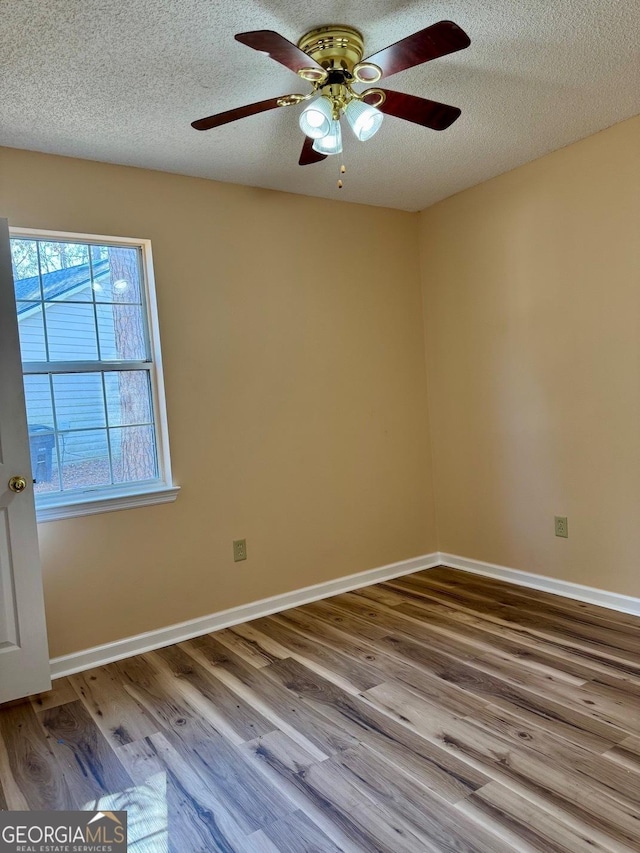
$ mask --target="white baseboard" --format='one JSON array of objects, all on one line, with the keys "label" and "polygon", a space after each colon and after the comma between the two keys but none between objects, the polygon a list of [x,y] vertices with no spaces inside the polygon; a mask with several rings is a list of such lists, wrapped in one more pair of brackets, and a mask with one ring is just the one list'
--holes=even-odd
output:
[{"label": "white baseboard", "polygon": [[640,598],[615,593],[571,582],[441,552],[429,554],[274,596],[195,619],[56,658],[51,659],[51,678],[55,679],[177,643],[208,633],[345,592],[441,565],[586,602],[618,611],[640,616]]},{"label": "white baseboard", "polygon": [[422,570],[432,568],[440,564],[439,554],[433,553],[292,591],[156,630],[144,633],[60,657],[51,659],[51,678],[55,679],[180,642],[244,622],[325,598]]},{"label": "white baseboard", "polygon": [[622,612],[640,616],[640,598],[616,593],[580,584],[471,559],[441,552],[437,555],[442,565],[528,587]]}]

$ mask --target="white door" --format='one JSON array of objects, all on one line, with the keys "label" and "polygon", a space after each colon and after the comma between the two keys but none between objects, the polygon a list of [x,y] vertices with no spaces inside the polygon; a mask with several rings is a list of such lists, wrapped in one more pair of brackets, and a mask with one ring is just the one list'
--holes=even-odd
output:
[{"label": "white door", "polygon": [[16,308],[13,283],[8,226],[7,221],[0,218],[0,703],[49,689],[51,683],[45,620],[41,571],[36,523]]}]

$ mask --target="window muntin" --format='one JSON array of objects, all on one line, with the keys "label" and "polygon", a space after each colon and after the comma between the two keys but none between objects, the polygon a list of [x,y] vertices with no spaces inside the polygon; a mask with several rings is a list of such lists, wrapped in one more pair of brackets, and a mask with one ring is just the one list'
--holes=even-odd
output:
[{"label": "window muntin", "polygon": [[156,321],[153,311],[150,247],[147,241],[12,232],[11,245],[31,453],[37,507],[59,506],[91,498],[105,499],[111,495],[143,493],[169,484],[170,477]]}]

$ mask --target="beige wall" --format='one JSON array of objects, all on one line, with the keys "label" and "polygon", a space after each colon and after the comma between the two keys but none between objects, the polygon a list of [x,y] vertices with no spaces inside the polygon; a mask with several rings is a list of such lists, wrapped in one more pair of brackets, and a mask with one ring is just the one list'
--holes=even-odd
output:
[{"label": "beige wall", "polygon": [[[421,214],[421,248],[439,546],[441,550],[636,596],[640,595],[638,568],[640,546],[640,118],[635,118],[442,202]],[[554,537],[553,515],[568,515],[569,539]]]},{"label": "beige wall", "polygon": [[[418,215],[320,200],[153,172],[0,148],[0,213],[17,226],[150,238],[153,243],[174,472],[182,491],[176,503],[44,524],[40,530],[51,653],[60,655],[350,573],[440,549],[444,551],[638,596],[637,564],[640,547],[640,120],[636,118],[456,196]],[[247,537],[249,560],[232,563],[231,540]],[[322,253],[344,222],[346,253]],[[555,514],[569,517],[569,540],[553,536]],[[426,332],[428,378],[423,357],[423,328]],[[427,377],[432,436],[427,415]]]},{"label": "beige wall", "polygon": [[[51,653],[59,655],[434,550],[436,545],[430,476],[418,252],[418,215],[344,204],[128,168],[0,148],[0,213],[16,226],[149,238],[153,244],[174,473],[183,490],[174,504],[98,515],[39,526]],[[233,564],[232,539],[247,537],[249,560]]]}]

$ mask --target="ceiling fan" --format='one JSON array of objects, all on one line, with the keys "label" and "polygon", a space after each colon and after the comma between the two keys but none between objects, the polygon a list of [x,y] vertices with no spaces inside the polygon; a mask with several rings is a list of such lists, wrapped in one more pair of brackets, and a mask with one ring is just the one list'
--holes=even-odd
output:
[{"label": "ceiling fan", "polygon": [[343,114],[358,140],[365,141],[372,137],[380,127],[385,113],[436,130],[445,130],[459,117],[461,110],[455,107],[411,95],[375,87],[359,92],[353,89],[354,84],[370,84],[412,67],[468,47],[471,40],[460,27],[451,21],[440,21],[395,43],[363,60],[364,44],[362,35],[354,28],[342,25],[330,25],[317,28],[305,34],[296,45],[273,30],[260,30],[237,34],[236,40],[268,56],[291,70],[313,87],[308,94],[291,94],[258,102],[194,121],[191,126],[197,130],[208,130],[239,119],[273,109],[308,102],[298,120],[305,137],[299,164],[306,165],[324,160],[329,155],[342,153],[342,141],[340,119]]}]

